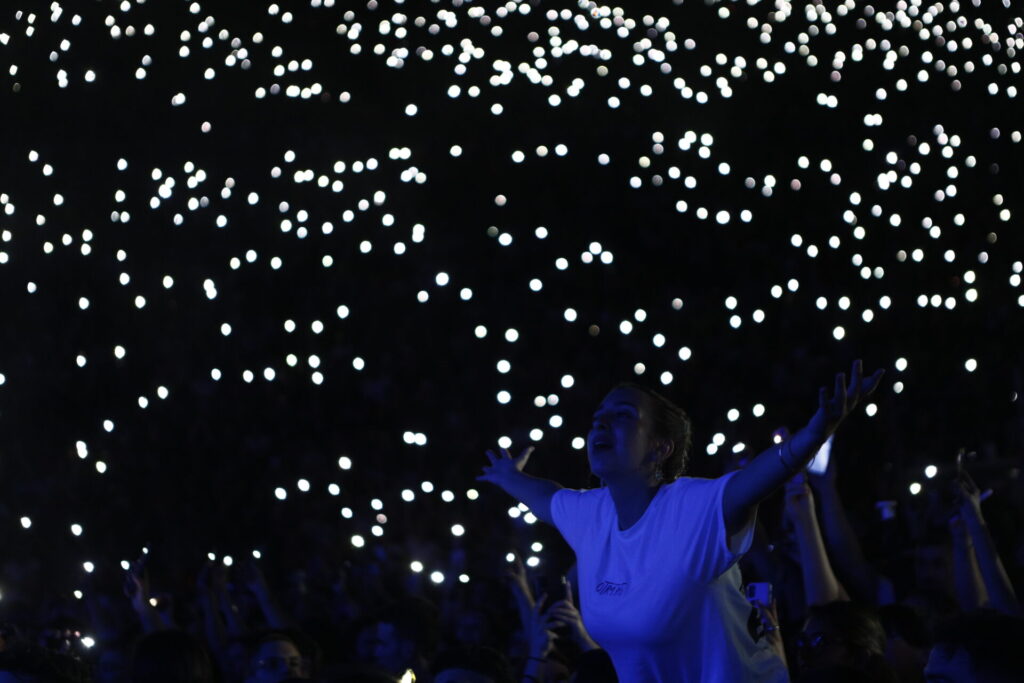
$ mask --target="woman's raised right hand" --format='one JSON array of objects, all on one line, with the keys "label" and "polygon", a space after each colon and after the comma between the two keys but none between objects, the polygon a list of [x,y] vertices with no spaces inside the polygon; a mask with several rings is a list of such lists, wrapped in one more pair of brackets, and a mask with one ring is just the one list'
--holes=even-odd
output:
[{"label": "woman's raised right hand", "polygon": [[491,450],[485,451],[490,464],[484,466],[481,475],[475,478],[479,481],[486,481],[501,486],[508,477],[522,472],[535,447],[531,446],[523,450],[518,457],[513,457],[508,449],[502,448],[498,454]]}]

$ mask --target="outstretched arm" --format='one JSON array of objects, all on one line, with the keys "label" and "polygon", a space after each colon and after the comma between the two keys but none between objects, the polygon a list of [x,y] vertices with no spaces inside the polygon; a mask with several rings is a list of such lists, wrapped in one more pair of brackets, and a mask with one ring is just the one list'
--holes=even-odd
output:
[{"label": "outstretched arm", "polygon": [[535,602],[525,566],[520,556],[516,552],[508,571],[509,584],[518,608],[521,623],[525,625],[529,622]]},{"label": "outstretched arm", "polygon": [[831,461],[823,474],[808,473],[808,481],[814,494],[820,502],[821,520],[826,546],[855,598],[876,605],[883,601],[882,592],[885,579],[874,569],[864,556],[860,542],[851,526],[838,491],[836,452],[833,448]]},{"label": "outstretched arm", "polygon": [[291,617],[280,605],[267,583],[264,575],[258,564],[253,560],[248,560],[241,567],[243,582],[256,599],[264,616],[268,626],[273,629],[287,629],[294,627],[294,621]]},{"label": "outstretched arm", "polygon": [[146,568],[146,556],[144,555],[130,565],[124,576],[123,589],[139,619],[145,634],[167,628],[173,628],[174,624],[164,619],[151,600],[148,575]]},{"label": "outstretched arm", "polygon": [[812,491],[806,482],[806,474],[799,473],[787,483],[785,491],[786,511],[793,523],[799,549],[800,563],[804,581],[805,600],[808,606],[825,604],[836,601],[848,601],[849,597],[835,575],[828,557],[817,521]]},{"label": "outstretched arm", "polygon": [[980,491],[971,478],[966,472],[961,472],[956,484],[957,496],[960,502],[960,513],[974,547],[974,551],[989,599],[989,606],[1006,614],[1017,616],[1021,615],[1021,607],[995,546],[980,508]]},{"label": "outstretched arm", "polygon": [[962,611],[967,612],[978,609],[988,604],[989,600],[984,581],[979,568],[973,546],[973,542],[968,534],[965,523],[959,514],[949,521],[949,526],[952,537],[954,585],[957,600]]},{"label": "outstretched arm", "polygon": [[207,562],[200,570],[197,576],[197,596],[202,615],[207,644],[213,653],[220,657],[224,651],[227,640],[218,602],[218,596],[212,585],[214,580],[212,576],[215,572],[222,571],[222,565],[215,567],[212,562]]},{"label": "outstretched arm", "polygon": [[483,472],[476,480],[494,483],[515,499],[523,502],[538,519],[552,525],[551,502],[553,495],[564,487],[555,482],[525,474],[523,470],[534,448],[529,446],[517,457],[513,457],[507,449],[501,449],[500,455],[490,451],[485,452],[490,464],[483,468]]},{"label": "outstretched arm", "polygon": [[806,465],[825,441],[857,406],[861,400],[875,389],[882,377],[880,369],[868,378],[863,377],[862,361],[856,360],[853,365],[851,382],[847,387],[844,373],[836,375],[834,391],[831,398],[824,387],[820,388],[818,409],[806,426],[785,442],[770,448],[759,455],[746,467],[733,475],[725,488],[723,506],[727,529],[731,532],[741,527],[750,517],[758,503],[780,487],[800,469]]}]

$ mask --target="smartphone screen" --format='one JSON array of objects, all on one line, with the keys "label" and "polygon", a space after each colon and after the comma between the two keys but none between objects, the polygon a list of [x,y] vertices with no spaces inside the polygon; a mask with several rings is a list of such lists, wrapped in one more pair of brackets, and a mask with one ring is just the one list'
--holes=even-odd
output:
[{"label": "smartphone screen", "polygon": [[824,474],[827,470],[829,463],[834,434],[832,434],[820,448],[808,466],[808,471],[814,474],[819,475]]}]

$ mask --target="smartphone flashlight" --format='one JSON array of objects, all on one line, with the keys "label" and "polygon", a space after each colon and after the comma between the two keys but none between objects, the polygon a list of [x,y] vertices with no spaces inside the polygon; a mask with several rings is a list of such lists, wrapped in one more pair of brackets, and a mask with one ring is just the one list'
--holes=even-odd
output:
[{"label": "smartphone flashlight", "polygon": [[821,446],[816,454],[808,466],[808,471],[816,475],[822,475],[827,471],[829,464],[830,456],[834,435],[829,436],[825,443]]}]

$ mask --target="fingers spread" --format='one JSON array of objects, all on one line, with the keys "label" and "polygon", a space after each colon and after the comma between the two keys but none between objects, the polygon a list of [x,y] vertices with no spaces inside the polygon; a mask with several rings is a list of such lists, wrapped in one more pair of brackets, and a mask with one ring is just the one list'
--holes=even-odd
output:
[{"label": "fingers spread", "polygon": [[879,384],[884,374],[884,369],[879,369],[863,382],[863,387],[862,391],[863,395],[867,395],[873,392]]},{"label": "fingers spread", "polygon": [[858,359],[853,362],[853,365],[851,371],[851,380],[847,392],[848,396],[850,396],[855,400],[859,397],[862,388],[863,370],[863,365],[862,360]]},{"label": "fingers spread", "polygon": [[835,380],[835,386],[833,399],[839,407],[844,406],[846,398],[846,390],[845,373],[837,373]]}]

